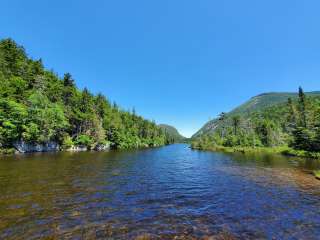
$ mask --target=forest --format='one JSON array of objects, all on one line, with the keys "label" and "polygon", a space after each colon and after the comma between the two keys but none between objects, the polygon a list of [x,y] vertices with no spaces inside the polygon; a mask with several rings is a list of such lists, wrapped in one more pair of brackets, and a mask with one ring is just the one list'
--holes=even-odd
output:
[{"label": "forest", "polygon": [[114,148],[122,149],[143,147],[158,146],[170,143],[174,140],[153,121],[147,120],[136,114],[135,110],[127,111],[120,108],[116,103],[112,103],[102,94],[93,95],[87,88],[81,89],[77,88],[75,81],[70,73],[65,73],[63,77],[59,77],[56,73],[45,69],[42,60],[34,60],[27,56],[25,49],[17,44],[11,39],[0,40],[0,146],[3,152],[11,152],[17,142],[33,144],[45,144],[51,142],[57,142],[62,149],[69,149],[75,146],[84,146],[89,149],[94,149],[101,145],[109,145]]},{"label": "forest", "polygon": [[238,114],[230,115],[223,113],[219,115],[217,127],[213,133],[203,134],[193,139],[192,144],[192,148],[196,149],[235,150],[245,151],[245,149],[259,149],[266,148],[270,151],[291,155],[297,155],[315,157],[320,157],[320,96],[307,96],[300,86],[297,99],[289,98],[286,103],[280,103],[261,110],[257,110],[246,114]]},{"label": "forest", "polygon": [[[43,144],[54,142],[58,143],[61,149],[70,149],[76,146],[84,146],[89,149],[94,149],[104,145],[108,145],[114,148],[123,149],[156,146],[172,143],[183,139],[173,127],[166,125],[159,125],[136,114],[135,110],[126,111],[120,108],[115,102],[111,103],[103,94],[92,94],[87,88],[79,89],[70,73],[65,73],[63,77],[59,77],[54,71],[45,69],[42,60],[34,60],[27,56],[25,49],[17,44],[11,39],[0,40],[0,147],[3,153],[13,151],[16,143]],[[306,95],[300,86],[297,98],[288,98],[287,103],[280,103],[273,106],[242,114],[229,115],[225,113],[220,114],[217,127],[214,132],[202,134],[192,139],[192,148],[197,149],[248,148],[253,149],[266,148],[279,149],[286,154],[308,154],[312,156],[319,156],[320,148],[320,96],[314,95]]]}]

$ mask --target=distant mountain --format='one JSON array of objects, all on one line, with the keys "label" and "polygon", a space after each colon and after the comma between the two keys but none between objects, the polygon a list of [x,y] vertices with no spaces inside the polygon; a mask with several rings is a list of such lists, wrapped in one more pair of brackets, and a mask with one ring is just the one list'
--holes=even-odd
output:
[{"label": "distant mountain", "polygon": [[178,143],[176,142],[181,142],[185,141],[186,138],[180,134],[176,128],[172,126],[165,124],[160,124],[159,126],[167,135],[168,133],[169,138],[170,138],[174,141],[172,142]]},{"label": "distant mountain", "polygon": [[[278,104],[285,103],[289,98],[296,99],[299,95],[296,93],[290,93],[284,92],[282,93],[273,92],[269,93],[264,93],[251,98],[250,100],[232,110],[231,112],[225,114],[225,118],[230,118],[233,116],[238,115],[244,118],[248,115],[253,112],[260,111]],[[204,134],[212,133],[221,126],[221,122],[218,117],[208,122],[196,133],[191,138],[196,138]],[[306,93],[307,96],[320,96],[320,91],[310,92]],[[227,124],[229,121],[223,121]]]}]

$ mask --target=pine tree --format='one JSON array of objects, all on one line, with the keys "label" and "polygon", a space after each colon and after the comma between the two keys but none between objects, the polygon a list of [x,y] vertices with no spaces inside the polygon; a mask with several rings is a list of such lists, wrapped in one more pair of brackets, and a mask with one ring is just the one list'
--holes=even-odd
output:
[{"label": "pine tree", "polygon": [[237,116],[233,116],[232,119],[232,123],[234,131],[234,135],[237,135],[238,134],[238,130],[240,126],[240,122],[241,122],[240,116],[236,115]]},{"label": "pine tree", "polygon": [[103,95],[99,93],[96,97],[95,100],[95,108],[98,115],[101,119],[103,119],[107,113],[110,108],[110,104],[104,95]]},{"label": "pine tree", "polygon": [[306,98],[305,94],[302,88],[300,87],[299,86],[299,91],[298,108],[300,117],[299,121],[299,125],[304,128],[307,128],[307,121],[306,104],[307,106]]},{"label": "pine tree", "polygon": [[75,86],[74,81],[74,79],[73,79],[71,74],[69,73],[65,73],[64,76],[63,81],[63,85],[66,87],[73,87]]},{"label": "pine tree", "polygon": [[290,145],[295,149],[308,151],[312,151],[312,132],[309,130],[305,128],[301,127],[298,126],[293,132],[294,142]]},{"label": "pine tree", "polygon": [[292,147],[296,149],[310,151],[314,150],[313,149],[313,142],[314,134],[315,134],[311,128],[309,127],[308,129],[307,116],[307,101],[306,96],[302,88],[300,86],[299,88],[298,109],[299,117],[297,126],[295,128],[292,133],[293,137]]},{"label": "pine tree", "polygon": [[312,146],[312,151],[319,152],[320,150],[320,123],[318,123],[315,128],[315,135]]}]

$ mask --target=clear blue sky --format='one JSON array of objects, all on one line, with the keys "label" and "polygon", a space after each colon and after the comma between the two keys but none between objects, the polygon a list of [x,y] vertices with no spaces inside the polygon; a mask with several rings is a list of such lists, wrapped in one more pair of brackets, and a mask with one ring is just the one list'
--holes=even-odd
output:
[{"label": "clear blue sky", "polygon": [[220,111],[227,111],[257,94],[270,91],[296,91],[300,84],[306,91],[320,90],[320,0],[267,0],[263,1],[251,0],[225,0],[221,1],[207,0],[192,1],[188,0],[126,0],[106,1],[100,0],[57,0],[53,1],[19,0],[2,0],[1,4],[0,25],[0,38],[10,37],[26,47],[28,54],[34,58],[42,58],[46,66],[61,75],[65,72],[71,72],[80,88],[87,87],[95,93],[99,92],[103,93],[126,109],[134,107],[139,114],[160,123],[166,123],[176,126],[184,135],[189,136],[201,127],[210,118],[214,118]]}]

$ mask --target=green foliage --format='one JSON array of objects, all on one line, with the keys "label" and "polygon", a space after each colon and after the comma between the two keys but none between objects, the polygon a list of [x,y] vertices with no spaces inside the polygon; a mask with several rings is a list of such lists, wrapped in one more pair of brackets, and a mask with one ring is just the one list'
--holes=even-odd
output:
[{"label": "green foliage", "polygon": [[313,171],[314,176],[318,179],[320,180],[320,170],[317,170]]},{"label": "green foliage", "polygon": [[256,128],[255,130],[263,146],[271,147],[276,146],[281,144],[281,131],[275,122],[271,120],[267,119],[263,119],[263,120],[256,122]]},{"label": "green foliage", "polygon": [[77,145],[91,147],[91,146],[94,142],[92,138],[90,136],[86,135],[79,135],[75,140],[75,144]]},{"label": "green foliage", "polygon": [[0,99],[0,143],[5,146],[10,146],[14,140],[18,140],[21,136],[26,125],[26,119],[28,116],[27,107],[21,104],[9,99]]},{"label": "green foliage", "polygon": [[162,130],[165,134],[167,139],[167,142],[168,144],[173,143],[180,143],[185,141],[185,137],[184,137],[179,133],[177,129],[169,125],[163,124],[161,124],[159,125]]},{"label": "green foliage", "polygon": [[[231,118],[236,115],[240,116],[244,121],[248,119],[253,114],[260,112],[268,112],[272,114],[273,113],[267,109],[273,109],[275,113],[281,110],[285,109],[281,107],[288,101],[289,97],[292,101],[296,102],[299,96],[298,93],[266,93],[258,95],[252,98],[248,101],[228,113],[223,113],[223,121],[221,121],[221,116],[206,123],[192,138],[194,139],[203,135],[207,134],[211,134],[216,131],[216,130],[227,126],[231,126]],[[320,97],[320,92],[310,92],[304,95],[308,98]],[[298,106],[293,106],[296,108]]]},{"label": "green foliage", "polygon": [[236,115],[232,117],[232,124],[234,131],[234,135],[237,135],[239,127],[240,127],[241,119],[239,115]]},{"label": "green foliage", "polygon": [[1,148],[0,150],[0,154],[10,154],[10,155],[15,153],[16,150],[13,148]]},{"label": "green foliage", "polygon": [[27,141],[42,142],[47,142],[51,140],[56,140],[60,138],[64,131],[68,127],[68,123],[66,119],[64,114],[63,107],[58,104],[50,102],[48,98],[44,95],[40,93],[33,93],[28,99],[28,111],[29,115],[28,119],[27,130],[28,133],[28,125],[32,128],[30,136],[24,136]]},{"label": "green foliage", "polygon": [[262,110],[252,112],[242,116],[223,114],[223,117],[219,117],[215,125],[215,131],[212,133],[203,134],[199,137],[193,140],[192,147],[200,149],[215,149],[223,147],[230,147],[234,148],[245,147],[250,147],[254,148],[261,147],[270,147],[289,146],[293,148],[282,153],[307,156],[318,156],[320,151],[320,101],[318,96],[308,97],[300,87],[298,97],[295,101],[289,98],[287,104],[281,103]]},{"label": "green foliage", "polygon": [[293,141],[291,144],[292,147],[298,150],[304,150],[311,151],[312,149],[312,144],[313,132],[308,129],[301,127],[297,127],[293,132]]},{"label": "green foliage", "polygon": [[86,89],[81,90],[76,87],[75,81],[70,73],[66,73],[61,79],[53,72],[45,69],[41,59],[35,60],[28,58],[23,47],[19,46],[11,39],[5,39],[0,42],[0,147],[11,148],[15,142],[21,140],[34,143],[45,143],[49,141],[55,141],[61,144],[63,148],[70,148],[73,144],[92,146],[109,142],[116,148],[129,148],[157,146],[170,142],[169,136],[162,131],[155,123],[144,119],[136,114],[136,112],[122,111],[114,102],[112,106],[102,93],[95,96]]},{"label": "green foliage", "polygon": [[62,144],[62,148],[65,149],[70,149],[74,144],[73,140],[72,139],[69,135],[67,135],[63,137]]},{"label": "green foliage", "polygon": [[299,96],[298,100],[299,118],[299,125],[304,128],[308,127],[307,126],[307,117],[306,108],[307,102],[306,97],[301,87],[299,87]]}]

